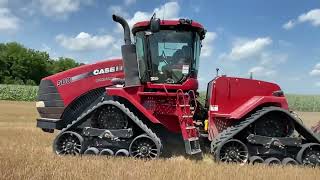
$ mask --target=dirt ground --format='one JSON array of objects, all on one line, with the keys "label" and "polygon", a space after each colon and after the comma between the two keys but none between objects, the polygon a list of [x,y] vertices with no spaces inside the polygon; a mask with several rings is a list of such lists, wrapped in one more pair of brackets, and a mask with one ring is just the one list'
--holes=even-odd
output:
[{"label": "dirt ground", "polygon": [[[237,179],[241,180],[250,179],[303,179],[307,180],[314,179],[320,179],[320,168],[292,167],[288,166],[286,167],[279,166],[273,167],[267,167],[263,165],[258,165],[254,166],[248,165],[243,166],[226,164],[217,164],[208,156],[201,161],[197,162],[186,159],[182,157],[176,157],[168,159],[162,159],[151,161],[145,161],[128,158],[85,157],[60,157],[53,154],[51,144],[55,135],[44,133],[39,129],[35,127],[37,114],[34,103],[26,102],[18,102],[0,101],[0,179]],[[299,113],[307,126],[314,125],[320,118],[320,112],[316,113],[304,113]]]}]

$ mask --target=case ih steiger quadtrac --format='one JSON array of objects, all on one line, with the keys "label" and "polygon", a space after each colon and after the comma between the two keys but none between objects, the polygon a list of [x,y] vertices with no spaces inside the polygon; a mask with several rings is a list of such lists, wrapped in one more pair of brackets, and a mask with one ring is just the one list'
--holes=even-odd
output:
[{"label": "case ih steiger quadtrac", "polygon": [[[310,130],[305,127],[297,116],[289,111],[287,100],[278,85],[271,83],[257,80],[223,76],[217,76],[208,83],[205,105],[200,104],[198,100],[198,82],[197,78],[201,46],[201,42],[205,37],[206,32],[202,25],[194,21],[186,19],[174,20],[162,20],[152,17],[150,21],[137,22],[130,31],[127,22],[122,18],[113,14],[113,20],[121,24],[124,30],[124,44],[121,48],[122,58],[82,66],[44,78],[41,82],[39,92],[37,106],[40,117],[37,121],[37,127],[41,128],[46,132],[53,132],[55,128],[60,131],[53,143],[54,152],[60,155],[69,154],[73,155],[90,154],[125,156],[147,159],[151,159],[183,152],[192,157],[201,157],[203,152],[211,153],[214,159],[221,162],[247,163],[292,164],[320,165],[320,147],[319,140]],[[131,42],[131,32],[134,37],[134,43]]]}]

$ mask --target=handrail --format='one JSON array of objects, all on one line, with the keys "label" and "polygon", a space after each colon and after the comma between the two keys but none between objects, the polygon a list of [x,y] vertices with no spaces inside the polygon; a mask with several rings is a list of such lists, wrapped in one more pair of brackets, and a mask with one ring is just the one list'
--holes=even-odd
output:
[{"label": "handrail", "polygon": [[[195,105],[195,111],[197,109],[197,105],[196,96],[194,90],[189,90],[188,95],[191,91],[193,97],[192,101],[193,100],[195,104],[194,107]],[[191,101],[191,100],[190,99],[190,101]]]},{"label": "handrail", "polygon": [[[182,105],[186,105],[186,102],[184,94],[182,90],[183,89],[178,89],[177,92],[177,104],[180,105],[180,96],[179,98],[180,94],[182,94],[183,102],[184,104]],[[184,112],[186,115],[186,108],[184,108]]]}]

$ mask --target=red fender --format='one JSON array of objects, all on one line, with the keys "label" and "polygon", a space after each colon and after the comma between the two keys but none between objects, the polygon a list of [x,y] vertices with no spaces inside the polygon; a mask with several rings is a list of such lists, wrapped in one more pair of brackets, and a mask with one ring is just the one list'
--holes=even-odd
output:
[{"label": "red fender", "polygon": [[161,122],[154,116],[150,113],[149,112],[145,107],[140,104],[140,97],[138,96],[138,92],[140,92],[143,87],[141,86],[134,86],[132,87],[122,87],[118,88],[114,87],[107,87],[106,90],[106,94],[110,96],[119,96],[124,98],[127,100],[141,112],[152,122],[157,124],[161,124]]},{"label": "red fender", "polygon": [[232,112],[230,114],[230,118],[233,119],[240,119],[256,108],[258,107],[267,106],[275,106],[280,107],[284,109],[288,110],[288,104],[285,97],[266,96],[254,96],[236,109]]}]

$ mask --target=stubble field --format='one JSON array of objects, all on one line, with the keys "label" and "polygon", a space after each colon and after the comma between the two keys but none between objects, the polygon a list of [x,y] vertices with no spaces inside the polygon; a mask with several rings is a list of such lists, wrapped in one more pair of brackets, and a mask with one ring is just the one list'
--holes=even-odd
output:
[{"label": "stubble field", "polygon": [[[209,156],[205,157],[203,161],[197,162],[180,157],[176,157],[168,159],[162,159],[151,161],[144,161],[127,158],[84,157],[60,157],[53,154],[51,144],[55,135],[44,133],[39,129],[35,127],[35,121],[37,114],[33,102],[20,102],[0,101],[0,179],[131,179],[232,179],[244,180],[251,179],[303,179],[308,180],[320,178],[320,168],[293,167],[287,166],[267,167],[263,165],[255,166],[247,165],[243,166],[222,164],[218,164],[212,161]],[[308,126],[315,124],[320,117],[320,113],[314,112],[312,113],[299,113]]]}]

